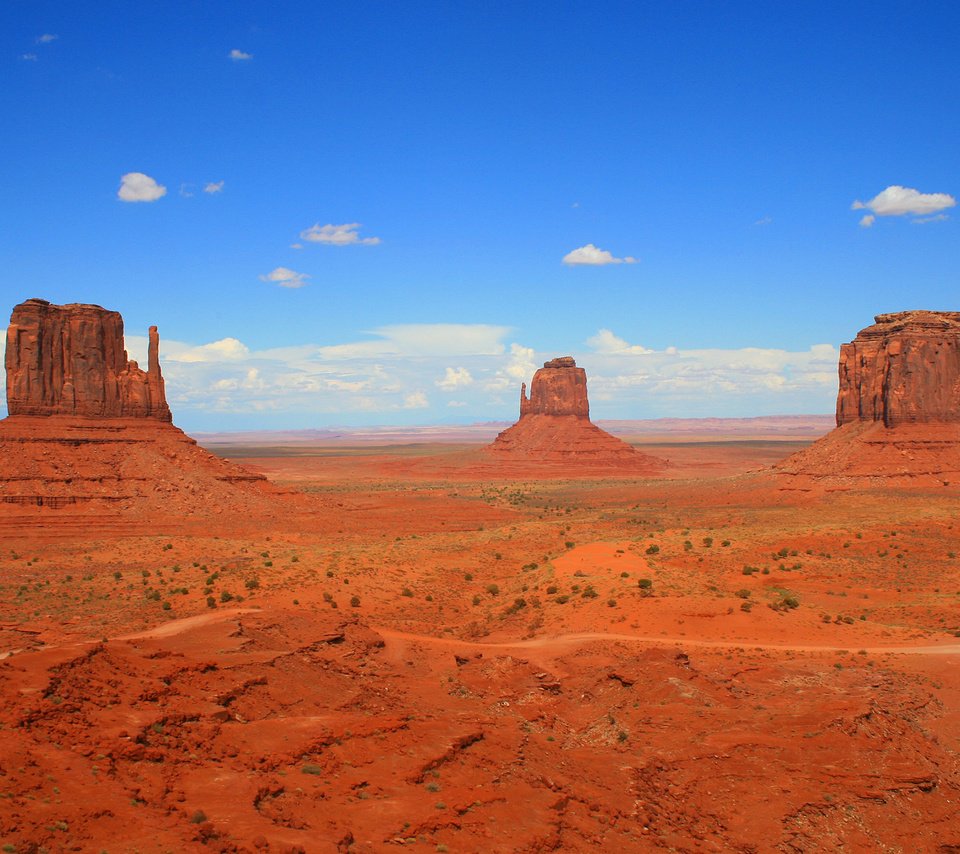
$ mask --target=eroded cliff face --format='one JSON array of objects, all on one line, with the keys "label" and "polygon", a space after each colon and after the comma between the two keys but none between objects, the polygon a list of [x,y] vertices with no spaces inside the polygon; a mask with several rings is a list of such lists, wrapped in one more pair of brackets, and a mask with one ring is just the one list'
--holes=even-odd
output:
[{"label": "eroded cliff face", "polygon": [[521,418],[529,415],[572,416],[589,420],[589,406],[587,396],[585,370],[576,366],[575,360],[567,355],[545,362],[542,368],[536,371],[531,383],[529,400],[526,395],[526,384],[521,385],[520,412]]},{"label": "eroded cliff face", "polygon": [[875,324],[860,331],[852,342],[842,345],[839,364],[839,388],[836,417],[838,426],[857,421],[880,422],[889,427],[901,424],[935,422],[960,422],[960,312],[906,311],[897,313],[876,315]]},{"label": "eroded cliff face", "polygon": [[171,421],[171,414],[165,398],[164,384],[159,365],[159,337],[155,326],[149,329],[148,371],[143,371],[135,361],[129,360],[124,349],[123,322],[119,313],[89,304],[55,305],[40,299],[31,299],[14,307],[7,334],[6,353],[7,402],[9,414],[37,416],[60,415],[112,418],[148,418],[166,422]]}]

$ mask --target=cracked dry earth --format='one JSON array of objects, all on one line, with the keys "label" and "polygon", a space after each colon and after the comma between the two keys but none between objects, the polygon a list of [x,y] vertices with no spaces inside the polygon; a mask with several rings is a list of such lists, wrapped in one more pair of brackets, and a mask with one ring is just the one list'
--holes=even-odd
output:
[{"label": "cracked dry earth", "polygon": [[[773,508],[754,483],[730,500],[732,486],[653,482],[439,483],[371,478],[378,463],[367,457],[350,478],[326,485],[324,531],[311,535],[303,517],[281,526],[173,534],[71,542],[28,540],[4,542],[3,639],[8,654],[0,662],[0,841],[7,851],[209,852],[886,851],[960,851],[960,646],[953,634],[960,575],[949,557],[955,496],[843,496]],[[244,602],[220,601],[222,590],[245,591]],[[780,607],[785,590],[800,602],[796,608]]]}]

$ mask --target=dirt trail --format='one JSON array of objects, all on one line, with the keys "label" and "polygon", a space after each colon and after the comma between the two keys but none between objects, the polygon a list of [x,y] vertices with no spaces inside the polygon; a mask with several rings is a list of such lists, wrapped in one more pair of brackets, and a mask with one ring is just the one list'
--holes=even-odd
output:
[{"label": "dirt trail", "polygon": [[512,641],[490,642],[471,641],[407,633],[382,627],[370,627],[387,639],[474,649],[557,649],[597,641],[621,641],[666,646],[680,646],[725,649],[743,648],[752,650],[794,652],[856,652],[863,650],[871,654],[883,654],[960,655],[960,644],[917,646],[866,647],[859,646],[849,647],[835,645],[790,645],[761,643],[749,641],[718,641],[691,639],[684,637],[655,637],[599,632],[577,633]]},{"label": "dirt trail", "polygon": [[[679,646],[718,649],[747,649],[760,651],[825,653],[834,652],[858,652],[862,650],[870,654],[960,655],[960,643],[916,646],[843,646],[835,644],[819,645],[793,645],[746,641],[692,639],[685,637],[659,637],[599,632],[585,632],[506,641],[487,642],[404,632],[372,624],[371,629],[381,635],[385,640],[472,649],[535,649],[547,652],[598,641],[613,641],[662,646]],[[110,639],[116,641],[168,638],[211,624],[225,621],[247,614],[268,612],[259,608],[236,608],[215,611],[175,620],[138,632],[115,636]],[[84,641],[73,644],[36,647],[33,651],[48,650],[65,646],[86,646],[97,641]],[[0,660],[28,650],[23,648],[0,652]]]}]

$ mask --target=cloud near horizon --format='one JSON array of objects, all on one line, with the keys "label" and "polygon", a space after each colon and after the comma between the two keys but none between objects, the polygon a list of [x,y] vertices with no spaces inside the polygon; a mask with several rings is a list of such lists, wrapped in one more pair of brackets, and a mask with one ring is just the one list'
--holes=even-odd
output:
[{"label": "cloud near horizon", "polygon": [[378,246],[381,242],[380,237],[367,237],[361,238],[358,233],[361,223],[350,223],[338,225],[331,224],[321,225],[318,223],[300,232],[300,238],[311,243],[318,243],[337,246],[358,245]]},{"label": "cloud near horizon", "polygon": [[892,184],[868,202],[854,201],[851,206],[851,210],[866,210],[871,211],[860,219],[859,226],[866,228],[871,227],[878,216],[901,216],[910,215],[916,217],[913,222],[922,223],[946,219],[947,215],[941,212],[956,205],[956,198],[946,193],[922,193],[914,189]]},{"label": "cloud near horizon", "polygon": [[126,202],[153,202],[166,195],[168,189],[151,177],[141,172],[130,172],[121,176],[121,182],[117,195],[120,200]]},{"label": "cloud near horizon", "polygon": [[614,257],[611,252],[599,248],[591,243],[573,250],[563,257],[562,262],[569,266],[602,266],[612,264],[630,264],[637,263],[637,259],[631,256],[620,258]]},{"label": "cloud near horizon", "polygon": [[[329,344],[304,343],[254,351],[235,336],[198,344],[161,339],[161,362],[175,419],[186,426],[199,419],[216,429],[231,430],[231,418],[240,430],[258,421],[283,426],[324,426],[368,423],[437,423],[447,421],[515,421],[521,381],[529,384],[536,369],[558,352],[540,352],[512,339],[509,327],[478,324],[399,324],[373,329],[365,339]],[[584,348],[570,352],[587,372],[592,413],[595,419],[758,415],[831,412],[836,397],[838,348],[821,343],[800,351],[751,347],[735,349],[653,349],[633,344],[606,328],[591,336]],[[127,335],[126,345],[132,358],[145,359],[147,338]],[[430,387],[439,391],[436,401],[426,392]]]}]

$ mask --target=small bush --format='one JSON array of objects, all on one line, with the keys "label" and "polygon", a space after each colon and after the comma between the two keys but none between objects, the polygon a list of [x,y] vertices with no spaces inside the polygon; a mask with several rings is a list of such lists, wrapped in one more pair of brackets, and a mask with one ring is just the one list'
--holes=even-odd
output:
[{"label": "small bush", "polygon": [[355,595],[355,596],[351,597],[350,603],[351,607],[356,608],[360,606],[360,597]]},{"label": "small bush", "polygon": [[498,584],[492,583],[486,587],[486,591],[491,595],[495,596],[499,594],[500,590]]},{"label": "small bush", "polygon": [[212,595],[206,597],[206,603],[208,608],[216,608],[217,606],[216,600]]},{"label": "small bush", "polygon": [[314,775],[321,775],[323,770],[322,767],[316,764],[310,763],[306,763],[301,767],[301,771],[303,774]]},{"label": "small bush", "polygon": [[650,545],[646,550],[646,554],[651,555],[658,554],[660,551],[660,547],[657,545]]}]

